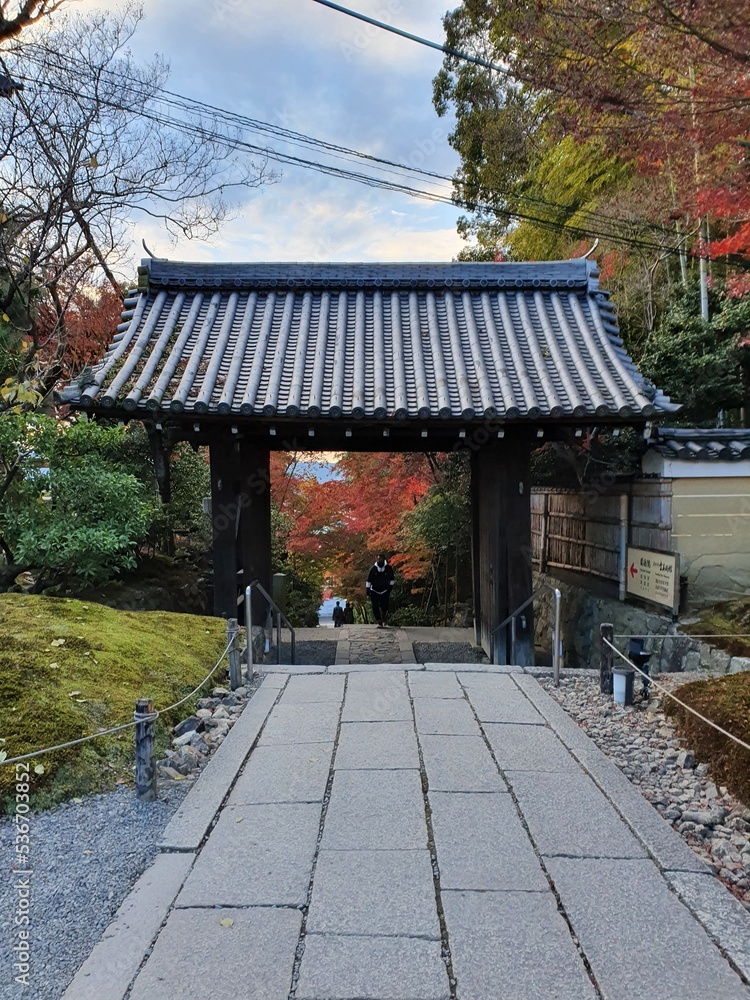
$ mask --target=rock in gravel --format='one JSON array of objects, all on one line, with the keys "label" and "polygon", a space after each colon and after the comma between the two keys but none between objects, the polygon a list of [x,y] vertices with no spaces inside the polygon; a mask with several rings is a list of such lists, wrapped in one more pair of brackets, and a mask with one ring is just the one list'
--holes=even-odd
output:
[{"label": "rock in gravel", "polygon": [[694,768],[695,760],[693,753],[683,749],[677,756],[677,766],[686,770]]},{"label": "rock in gravel", "polygon": [[190,716],[174,727],[173,734],[175,737],[179,737],[187,733],[189,733],[202,728],[202,719],[196,716]]}]

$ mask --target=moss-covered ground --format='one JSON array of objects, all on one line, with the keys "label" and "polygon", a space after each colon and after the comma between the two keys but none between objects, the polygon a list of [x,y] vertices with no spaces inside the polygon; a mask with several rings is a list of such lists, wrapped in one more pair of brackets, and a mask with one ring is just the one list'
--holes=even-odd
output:
[{"label": "moss-covered ground", "polygon": [[698,620],[681,628],[685,633],[695,635],[711,635],[711,639],[706,641],[734,656],[750,657],[750,597],[733,601],[718,603],[702,610],[699,614]]},{"label": "moss-covered ground", "polygon": [[[680,733],[695,752],[697,759],[710,763],[713,777],[718,784],[724,784],[745,804],[750,805],[750,751],[745,750],[701,721],[671,700],[665,698],[664,711],[674,719]],[[750,743],[750,673],[739,673],[718,678],[696,681],[681,686],[674,691],[674,695],[746,743]]]},{"label": "moss-covered ground", "polygon": [[[211,669],[226,644],[226,624],[220,619],[162,612],[120,612],[92,602],[21,594],[0,594],[0,740],[0,749],[10,758],[75,739],[132,720],[136,700],[151,697],[156,708],[168,706],[191,691]],[[133,728],[31,760],[32,805],[42,809],[66,798],[107,789],[117,783],[133,781],[134,732]],[[190,713],[190,704],[156,721],[157,750],[166,746],[169,727]],[[0,805],[7,810],[14,779],[14,766],[0,765]],[[210,683],[220,683],[227,674],[223,665]]]}]

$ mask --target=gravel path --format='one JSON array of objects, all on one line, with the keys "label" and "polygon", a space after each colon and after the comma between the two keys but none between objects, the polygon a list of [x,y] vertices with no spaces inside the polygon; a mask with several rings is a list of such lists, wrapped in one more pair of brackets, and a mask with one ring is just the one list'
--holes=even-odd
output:
[{"label": "gravel path", "polygon": [[[550,677],[541,679],[541,683],[597,744],[618,766],[700,857],[712,866],[724,884],[750,909],[750,809],[733,797],[724,786],[717,787],[711,777],[707,763],[696,762],[690,747],[678,738],[671,722],[662,711],[662,696],[659,692],[646,704],[622,707],[600,696],[598,677],[568,677],[561,678],[560,687],[556,689]],[[671,691],[692,678],[683,675],[658,675],[657,680]]]},{"label": "gravel path", "polygon": [[[302,664],[329,665],[335,663],[337,641],[333,640],[298,640],[295,645],[295,663]],[[291,643],[282,642],[281,653],[281,663],[291,663]],[[267,659],[268,664],[276,663],[275,648]]]},{"label": "gravel path", "polygon": [[161,832],[193,782],[166,782],[156,803],[139,803],[131,787],[65,804],[53,810],[30,816],[31,907],[30,916],[32,969],[30,988],[14,982],[12,946],[17,940],[14,918],[17,895],[12,867],[14,852],[14,826],[11,819],[0,820],[0,850],[4,859],[0,892],[0,999],[15,1000],[22,997],[37,1000],[58,1000],[140,875],[153,862]]}]

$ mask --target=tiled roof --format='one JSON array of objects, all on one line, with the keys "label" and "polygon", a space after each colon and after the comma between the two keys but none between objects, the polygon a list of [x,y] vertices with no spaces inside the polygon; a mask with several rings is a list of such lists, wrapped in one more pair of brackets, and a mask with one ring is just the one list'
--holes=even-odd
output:
[{"label": "tiled roof", "polygon": [[230,414],[234,416],[395,419],[419,418],[530,420],[549,418],[644,418],[678,408],[642,378],[625,352],[609,296],[599,289],[595,264],[582,260],[527,264],[197,264],[149,260],[140,268],[139,287],[126,299],[122,323],[105,357],[89,378],[67,388],[65,398],[80,407],[138,413]]},{"label": "tiled roof", "polygon": [[666,458],[699,461],[736,461],[750,459],[750,429],[690,429],[658,427],[654,432],[654,437],[648,440],[649,445]]}]

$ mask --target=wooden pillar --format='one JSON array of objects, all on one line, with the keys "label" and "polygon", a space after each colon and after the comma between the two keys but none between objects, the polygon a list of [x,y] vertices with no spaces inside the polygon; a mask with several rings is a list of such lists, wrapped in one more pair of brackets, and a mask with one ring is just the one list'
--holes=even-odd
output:
[{"label": "wooden pillar", "polygon": [[[479,640],[493,661],[508,663],[510,655],[510,627],[495,636],[497,626],[532,594],[531,535],[531,519],[529,479],[530,444],[525,435],[508,432],[504,438],[480,448],[475,454],[472,466],[472,491],[474,522],[473,536],[476,600],[479,611]],[[533,664],[534,647],[533,610],[530,606],[517,621],[514,662],[521,665]]]},{"label": "wooden pillar", "polygon": [[479,520],[479,490],[478,486],[480,479],[478,453],[471,454],[471,513],[472,523],[471,546],[472,581],[472,594],[474,617],[475,645],[484,645],[482,633],[482,605],[481,601],[482,585],[481,562],[481,538]]},{"label": "wooden pillar", "polygon": [[211,440],[209,449],[210,455],[213,539],[213,597],[214,615],[228,619],[237,617],[238,578],[237,540],[239,461],[235,440],[227,429],[225,433],[220,432]]},{"label": "wooden pillar", "polygon": [[[269,449],[260,448],[248,441],[243,440],[240,445],[239,461],[240,473],[240,507],[239,540],[242,589],[257,579],[270,595],[272,591],[271,542],[270,454]],[[267,604],[259,593],[253,599],[252,615],[254,624],[264,624]]]},{"label": "wooden pillar", "polygon": [[[505,523],[507,535],[507,571],[506,575],[507,597],[507,610],[503,617],[510,613],[530,597],[533,591],[531,526],[531,495],[529,483],[531,444],[525,434],[507,436],[503,461],[506,478],[506,492]],[[517,618],[514,663],[523,666],[534,665],[534,653],[533,604]]]}]

